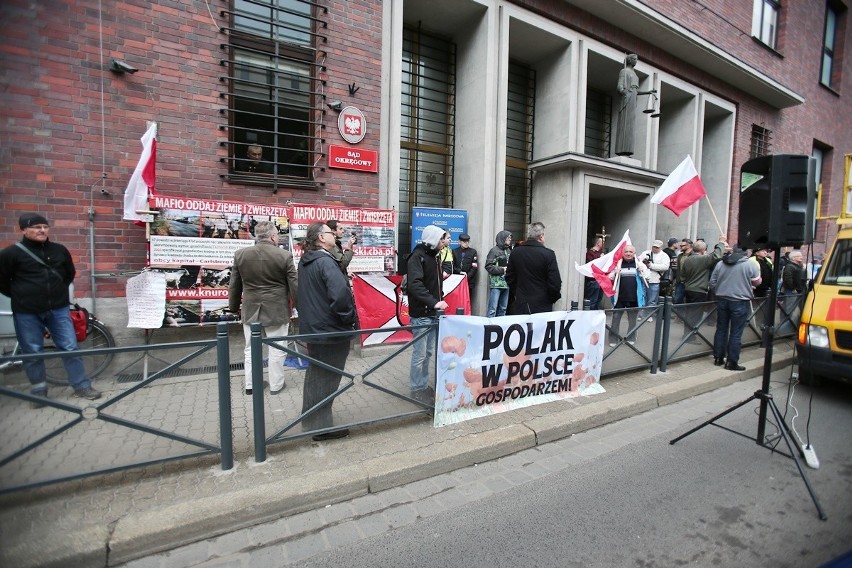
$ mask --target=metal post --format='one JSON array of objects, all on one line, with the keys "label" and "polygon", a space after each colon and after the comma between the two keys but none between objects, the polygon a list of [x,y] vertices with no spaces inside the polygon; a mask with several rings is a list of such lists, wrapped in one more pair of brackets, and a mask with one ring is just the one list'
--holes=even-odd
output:
[{"label": "metal post", "polygon": [[665,304],[668,300],[668,297],[663,297],[664,303],[662,307],[658,303],[655,307],[654,317],[656,317],[654,328],[654,335],[652,353],[651,374],[656,374],[658,370],[661,339],[661,334],[663,326],[663,316],[665,309]]},{"label": "metal post", "polygon": [[583,308],[581,308],[585,311],[589,311],[591,308],[591,304],[590,300],[586,299],[584,299],[583,302]]},{"label": "metal post", "polygon": [[245,372],[251,372],[253,419],[254,431],[255,462],[260,463],[266,461],[265,426],[265,414],[263,396],[263,370],[262,327],[259,321],[251,324],[250,344],[251,362],[251,370]]},{"label": "metal post", "polygon": [[219,395],[220,434],[221,456],[221,469],[226,470],[233,469],[233,432],[231,402],[230,375],[228,323],[220,322],[217,326],[217,368]]},{"label": "metal post", "polygon": [[570,304],[570,311],[577,311],[579,306],[578,302],[576,301],[571,301]]},{"label": "metal post", "polygon": [[662,372],[666,372],[668,357],[668,351],[672,311],[672,298],[668,296],[664,296],[664,302],[662,336],[661,354],[659,364],[659,370]]}]

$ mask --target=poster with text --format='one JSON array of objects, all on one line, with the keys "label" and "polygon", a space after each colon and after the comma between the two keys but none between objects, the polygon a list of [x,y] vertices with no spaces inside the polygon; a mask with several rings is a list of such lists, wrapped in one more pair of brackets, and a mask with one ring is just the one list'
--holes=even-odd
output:
[{"label": "poster with text", "polygon": [[148,265],[152,270],[163,273],[166,286],[166,305],[162,326],[176,327],[238,321],[237,316],[228,312],[228,294],[234,254],[237,250],[254,245],[254,229],[258,222],[269,221],[277,227],[280,237],[279,242],[289,244],[290,223],[285,205],[263,205],[247,203],[157,196],[149,200],[149,208],[158,212],[151,224]]},{"label": "poster with text", "polygon": [[396,214],[394,210],[359,208],[334,205],[310,205],[296,204],[291,207],[290,235],[294,256],[297,263],[302,253],[300,246],[304,239],[308,226],[314,222],[324,222],[335,218],[344,231],[344,240],[354,233],[357,242],[353,248],[353,258],[347,269],[351,273],[390,272],[394,271],[396,247],[395,238]]},{"label": "poster with text", "polygon": [[558,312],[491,318],[472,316],[445,316],[440,319],[436,366],[436,394],[434,426],[442,426],[538,404],[606,392],[599,383],[604,349],[605,313],[597,311]]}]

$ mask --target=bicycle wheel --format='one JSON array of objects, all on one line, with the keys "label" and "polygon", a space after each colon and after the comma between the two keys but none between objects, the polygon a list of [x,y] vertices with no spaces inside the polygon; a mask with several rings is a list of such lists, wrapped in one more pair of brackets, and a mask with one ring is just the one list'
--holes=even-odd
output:
[{"label": "bicycle wheel", "polygon": [[[92,329],[84,341],[78,343],[79,350],[83,352],[87,350],[111,347],[115,345],[114,339],[106,326],[98,320],[93,320]],[[111,353],[90,355],[80,354],[88,377],[93,380],[108,367],[114,355]],[[45,361],[47,382],[56,385],[67,385],[68,383],[63,363],[61,358],[52,358]],[[54,347],[52,341],[48,340],[45,343],[45,351],[52,351]]]}]

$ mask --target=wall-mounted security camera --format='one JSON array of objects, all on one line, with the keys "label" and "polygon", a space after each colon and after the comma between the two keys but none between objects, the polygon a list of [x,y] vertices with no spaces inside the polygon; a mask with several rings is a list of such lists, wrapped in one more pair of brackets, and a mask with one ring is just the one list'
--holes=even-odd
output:
[{"label": "wall-mounted security camera", "polygon": [[133,74],[139,70],[122,60],[114,59],[110,62],[109,70],[115,73],[120,74],[128,73]]},{"label": "wall-mounted security camera", "polygon": [[342,101],[337,100],[326,104],[332,110],[337,112],[341,112],[343,108],[343,104]]}]

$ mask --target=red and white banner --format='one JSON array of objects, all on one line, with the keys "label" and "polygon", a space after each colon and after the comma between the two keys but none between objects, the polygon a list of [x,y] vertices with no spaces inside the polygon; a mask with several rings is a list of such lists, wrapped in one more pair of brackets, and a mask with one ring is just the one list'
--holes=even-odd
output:
[{"label": "red and white banner", "polygon": [[670,210],[677,216],[690,206],[706,195],[706,191],[700,179],[690,156],[686,157],[665,180],[658,191],[651,197],[651,202],[662,205]]},{"label": "red and white banner", "polygon": [[603,311],[587,311],[557,312],[495,318],[475,317],[442,317],[439,324],[434,425],[442,426],[538,404],[606,392],[599,383],[604,352],[605,315]]},{"label": "red and white banner", "polygon": [[608,253],[583,265],[579,265],[575,260],[575,269],[585,276],[595,278],[604,293],[608,296],[614,296],[615,292],[613,286],[613,281],[609,279],[608,275],[616,266],[619,260],[621,260],[624,247],[632,244],[629,235],[629,230],[627,230],[622,238],[614,249]]},{"label": "red and white banner", "polygon": [[130,179],[124,195],[124,212],[123,219],[140,222],[150,221],[150,215],[140,214],[136,211],[144,211],[148,209],[149,192],[155,195],[156,150],[157,122],[152,122],[141,139],[143,149],[140,159]]},{"label": "red and white banner", "polygon": [[[410,325],[407,297],[401,294],[399,287],[402,277],[398,275],[376,275],[364,274],[355,276],[352,281],[356,307],[359,319],[359,324],[362,329],[384,329]],[[467,316],[471,313],[469,290],[466,275],[452,275],[443,281],[444,300],[448,303],[447,314],[456,314],[458,308],[462,308]],[[362,346],[396,343],[403,343],[413,339],[410,331],[378,331],[361,335]]]},{"label": "red and white banner", "polygon": [[396,211],[392,210],[349,207],[338,205],[314,205],[296,204],[291,206],[291,226],[290,235],[294,257],[298,264],[302,251],[300,245],[304,239],[308,225],[314,222],[323,222],[334,219],[338,221],[338,225],[344,227],[344,241],[353,233],[358,241],[353,248],[354,255],[348,269],[350,273],[379,272],[390,272],[394,270],[395,245]]}]

